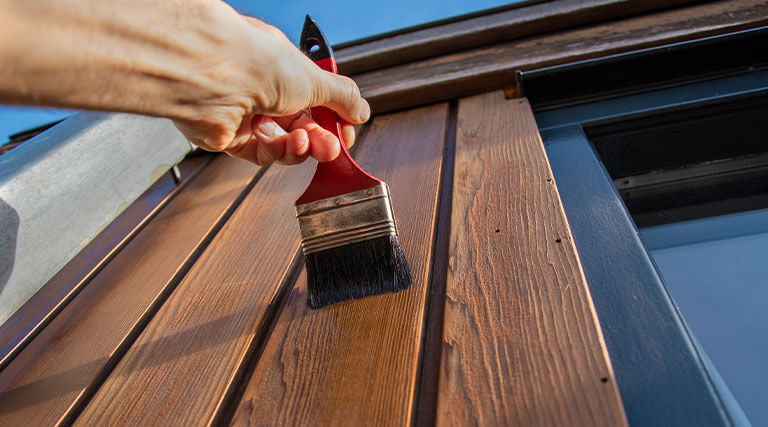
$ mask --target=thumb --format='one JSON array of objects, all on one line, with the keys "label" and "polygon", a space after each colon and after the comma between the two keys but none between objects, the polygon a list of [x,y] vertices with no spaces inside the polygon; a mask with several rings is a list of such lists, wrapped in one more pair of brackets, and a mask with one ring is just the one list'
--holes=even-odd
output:
[{"label": "thumb", "polygon": [[357,124],[366,122],[369,118],[371,113],[370,107],[366,100],[361,96],[359,88],[352,79],[325,71],[319,70],[320,73],[316,82],[316,87],[314,91],[314,98],[311,104],[312,106],[321,105],[327,107],[335,111],[344,120],[351,123]]}]

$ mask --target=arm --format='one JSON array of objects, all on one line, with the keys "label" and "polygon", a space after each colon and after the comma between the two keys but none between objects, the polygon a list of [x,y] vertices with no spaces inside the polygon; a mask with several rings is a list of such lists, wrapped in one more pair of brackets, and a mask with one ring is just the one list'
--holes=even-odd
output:
[{"label": "arm", "polygon": [[[279,30],[260,21],[242,16],[220,0],[0,0],[0,102],[23,104],[129,112],[170,118],[193,143],[207,150],[221,151],[262,164],[271,162],[296,163],[311,155],[321,161],[333,160],[339,153],[338,140],[300,111],[310,106],[324,105],[334,109],[346,121],[358,124],[367,120],[371,111],[350,79],[322,71],[300,52]],[[347,125],[343,136],[353,140],[354,134]]]}]

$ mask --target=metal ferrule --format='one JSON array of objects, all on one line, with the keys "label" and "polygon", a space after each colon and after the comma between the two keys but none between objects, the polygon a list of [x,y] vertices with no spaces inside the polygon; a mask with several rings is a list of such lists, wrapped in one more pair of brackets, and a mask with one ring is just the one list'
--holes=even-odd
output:
[{"label": "metal ferrule", "polygon": [[388,188],[387,184],[383,183],[374,187],[312,202],[295,206],[302,239],[302,248],[305,255],[311,253],[385,236],[397,234]]}]

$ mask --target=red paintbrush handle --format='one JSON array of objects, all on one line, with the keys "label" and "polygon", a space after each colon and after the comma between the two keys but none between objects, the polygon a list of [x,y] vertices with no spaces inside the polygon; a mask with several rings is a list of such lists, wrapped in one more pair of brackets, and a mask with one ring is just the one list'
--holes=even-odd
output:
[{"label": "red paintbrush handle", "polygon": [[[383,182],[363,171],[351,157],[342,138],[340,130],[340,119],[335,112],[325,107],[313,107],[311,110],[313,119],[321,126],[335,135],[341,143],[341,152],[335,160],[328,162],[322,162],[318,163],[314,176],[304,193],[294,203],[298,205],[373,187]],[[326,58],[316,62],[322,69],[336,73],[336,64],[334,58]]]}]

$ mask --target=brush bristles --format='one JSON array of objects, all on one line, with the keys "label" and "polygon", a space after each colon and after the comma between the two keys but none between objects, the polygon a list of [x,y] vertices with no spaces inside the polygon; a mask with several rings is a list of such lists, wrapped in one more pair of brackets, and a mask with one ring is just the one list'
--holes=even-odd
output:
[{"label": "brush bristles", "polygon": [[389,292],[395,292],[409,287],[411,283],[411,275],[403,252],[396,236],[392,234],[360,242],[312,253],[306,255],[308,287],[308,306],[315,309],[338,302]]}]

